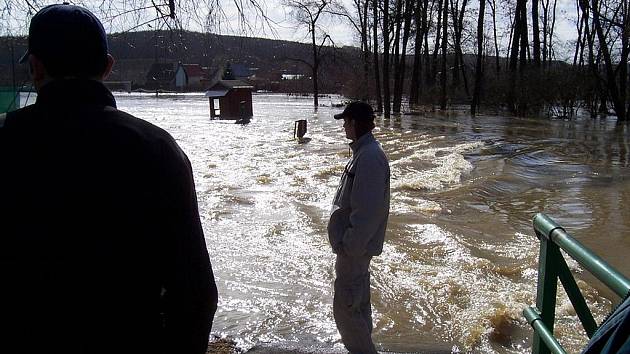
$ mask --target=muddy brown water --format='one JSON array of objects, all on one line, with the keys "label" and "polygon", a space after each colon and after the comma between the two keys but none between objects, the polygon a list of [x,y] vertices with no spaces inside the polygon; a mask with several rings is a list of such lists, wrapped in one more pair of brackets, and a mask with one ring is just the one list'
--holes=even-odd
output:
[{"label": "muddy brown water", "polygon": [[[442,115],[428,112],[420,116],[378,117],[376,133],[392,163],[392,205],[384,254],[374,259],[372,267],[372,292],[375,328],[373,336],[377,347],[385,351],[415,351],[430,347],[482,353],[529,353],[532,332],[520,312],[535,301],[538,246],[530,221],[536,212],[544,212],[563,225],[574,236],[628,276],[630,265],[626,260],[630,246],[630,182],[628,128],[616,126],[614,119],[545,120],[492,116],[471,117],[461,113]],[[213,329],[215,335],[231,337],[243,351],[258,344],[290,342],[338,351],[341,347],[332,316],[333,257],[327,244],[325,230],[329,208],[339,176],[349,155],[340,123],[331,117],[341,108],[322,107],[314,115],[310,100],[277,95],[254,95],[254,117],[248,126],[209,120],[208,101],[200,94],[163,96],[119,94],[118,106],[171,132],[192,161],[205,234],[221,297]],[[568,299],[560,292],[556,335],[569,352],[576,352],[587,341]],[[568,261],[598,321],[602,320],[617,298],[572,262]],[[310,143],[299,144],[292,140],[294,120],[308,119]],[[340,96],[321,99],[327,106],[341,101]]]}]

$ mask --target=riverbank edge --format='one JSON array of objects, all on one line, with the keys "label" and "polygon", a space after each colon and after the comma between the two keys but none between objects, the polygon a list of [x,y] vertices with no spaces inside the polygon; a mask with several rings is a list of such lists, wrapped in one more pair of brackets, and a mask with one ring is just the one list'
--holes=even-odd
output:
[{"label": "riverbank edge", "polygon": [[[321,347],[311,344],[289,341],[274,343],[259,344],[244,352],[236,346],[236,342],[229,338],[218,338],[210,343],[206,354],[238,354],[242,353],[253,354],[344,354],[348,351],[337,349]],[[453,353],[454,347],[447,345],[441,346],[427,346],[418,351],[410,352],[400,352],[378,351],[382,354],[448,354]]]}]

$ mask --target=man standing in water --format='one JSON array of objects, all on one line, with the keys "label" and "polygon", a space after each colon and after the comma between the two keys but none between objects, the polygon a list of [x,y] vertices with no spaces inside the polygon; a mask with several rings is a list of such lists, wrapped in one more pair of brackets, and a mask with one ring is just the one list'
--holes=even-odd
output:
[{"label": "man standing in water", "polygon": [[160,128],[116,109],[115,99],[102,82],[112,70],[113,59],[108,53],[107,37],[101,22],[85,8],[60,3],[43,8],[31,19],[27,52],[21,61],[28,62],[38,96],[35,104],[0,117],[0,328],[0,352],[5,353],[174,353],[205,354],[217,302],[217,291],[200,221],[190,162],[171,136]]},{"label": "man standing in water", "polygon": [[370,280],[369,265],[372,258],[381,254],[389,215],[390,185],[390,170],[388,160],[380,145],[371,132],[374,128],[374,114],[370,105],[363,102],[351,102],[343,112],[334,116],[335,119],[343,119],[346,138],[351,140],[350,147],[354,155],[346,166],[336,193],[328,226],[329,241],[336,256],[335,270],[336,274],[333,308],[334,317],[344,345],[353,354],[368,354],[377,353],[371,338],[372,326],[370,295]]}]

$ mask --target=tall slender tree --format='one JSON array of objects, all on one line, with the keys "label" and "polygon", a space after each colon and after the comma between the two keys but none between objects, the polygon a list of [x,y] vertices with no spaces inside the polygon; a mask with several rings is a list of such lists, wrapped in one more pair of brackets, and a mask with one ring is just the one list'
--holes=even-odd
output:
[{"label": "tall slender tree", "polygon": [[445,110],[447,106],[447,53],[448,31],[447,33],[448,25],[448,0],[443,0],[442,25],[442,53],[441,72],[440,81],[441,85],[440,106],[442,110]]},{"label": "tall slender tree", "polygon": [[379,56],[378,33],[378,23],[379,25],[378,17],[379,9],[378,4],[378,0],[372,0],[373,22],[372,26],[373,32],[373,67],[375,78],[375,86],[376,92],[375,92],[377,104],[377,112],[383,112],[383,105],[381,91],[381,87],[379,71]]},{"label": "tall slender tree", "polygon": [[471,114],[474,115],[476,114],[480,99],[482,87],[483,75],[483,56],[484,24],[485,8],[485,4],[487,0],[480,0],[479,14],[478,18],[477,27],[477,53],[475,71],[475,85],[471,107]]},{"label": "tall slender tree", "polygon": [[401,109],[406,67],[407,47],[411,30],[411,24],[413,17],[413,10],[414,0],[404,0],[404,10],[402,14],[403,29],[402,32],[402,45],[401,54],[396,65],[397,66],[394,85],[394,90],[393,111],[396,113],[400,113]]},{"label": "tall slender tree", "polygon": [[538,11],[539,4],[538,0],[532,0],[532,23],[533,39],[532,43],[533,45],[533,49],[534,63],[536,67],[540,66],[541,62],[540,43],[539,15]]},{"label": "tall slender tree", "polygon": [[389,21],[390,13],[390,5],[389,0],[383,0],[383,24],[382,28],[383,38],[383,91],[384,95],[383,99],[384,105],[384,109],[383,113],[386,118],[389,118],[391,114],[391,104],[390,81],[390,77],[389,73],[390,69],[390,25]]},{"label": "tall slender tree", "polygon": [[497,78],[501,71],[500,58],[500,54],[498,40],[497,32],[496,9],[496,0],[490,0],[490,4],[492,12],[493,30],[493,35],[495,51],[495,67],[497,76]]},{"label": "tall slender tree", "polygon": [[411,79],[409,99],[411,105],[418,105],[420,102],[420,92],[422,80],[421,78],[422,68],[422,58],[423,40],[425,36],[426,26],[426,20],[428,4],[428,0],[417,0],[415,5],[414,14],[414,18],[416,29],[414,44],[414,59]]}]

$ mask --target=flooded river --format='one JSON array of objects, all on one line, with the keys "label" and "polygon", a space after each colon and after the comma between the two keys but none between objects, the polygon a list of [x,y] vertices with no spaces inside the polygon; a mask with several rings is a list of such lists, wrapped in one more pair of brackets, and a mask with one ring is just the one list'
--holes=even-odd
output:
[{"label": "flooded river", "polygon": [[[392,170],[392,202],[387,238],[383,254],[372,261],[372,294],[375,324],[374,341],[381,351],[411,351],[429,347],[450,348],[454,351],[482,353],[525,353],[530,351],[531,331],[521,314],[523,308],[535,302],[538,244],[530,222],[536,212],[545,212],[567,228],[569,232],[624,273],[630,275],[630,265],[625,259],[630,249],[630,167],[628,131],[615,127],[614,120],[553,121],[487,116],[472,118],[463,114],[439,115],[430,114],[377,120],[376,135],[390,159]],[[254,95],[254,119],[245,127],[228,121],[210,120],[208,102],[201,94],[164,96],[118,94],[118,107],[170,131],[188,155],[193,165],[203,227],[221,298],[212,333],[233,338],[243,351],[257,344],[293,341],[337,351],[341,346],[332,316],[333,266],[334,258],[327,243],[326,228],[328,214],[337,183],[349,154],[341,123],[331,117],[341,109],[323,107],[314,115],[310,99],[273,95]],[[577,352],[586,339],[567,297],[561,292],[558,307],[557,336],[570,352]],[[616,298],[572,262],[568,265],[578,272],[579,283],[599,323]],[[298,144],[292,139],[294,121],[308,119],[310,143]],[[340,97],[321,99],[327,105],[340,102]]]}]

